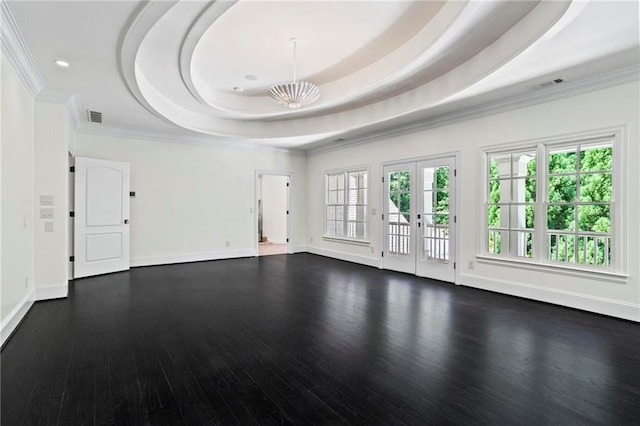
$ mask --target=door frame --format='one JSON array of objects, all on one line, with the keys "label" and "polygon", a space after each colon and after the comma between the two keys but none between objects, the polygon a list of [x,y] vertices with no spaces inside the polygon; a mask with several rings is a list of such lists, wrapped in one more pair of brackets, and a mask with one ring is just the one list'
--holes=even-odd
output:
[{"label": "door frame", "polygon": [[[447,158],[453,158],[455,170],[456,183],[454,212],[453,213],[455,217],[459,216],[460,196],[460,169],[460,151],[451,151],[432,155],[406,158],[386,161],[380,163],[380,176],[384,177],[384,170],[386,166],[390,166],[408,163],[418,163],[424,161],[429,161]],[[454,263],[454,280],[453,284],[459,285],[460,268],[459,259],[460,236],[459,227],[460,222],[456,220],[454,223],[455,228],[454,233],[454,253],[450,258]],[[380,220],[380,238],[381,236],[380,246],[384,248],[383,252],[387,251],[385,245],[386,237],[385,220]],[[385,188],[386,182],[381,184],[380,190],[381,198],[381,203],[384,203]],[[380,260],[380,269],[385,269],[383,256]],[[380,212],[385,212],[384,204],[381,204]]]},{"label": "door frame", "polygon": [[253,209],[254,217],[254,227],[253,231],[254,239],[254,245],[255,257],[259,257],[258,213],[259,215],[258,202],[260,195],[260,178],[262,175],[285,176],[289,178],[289,185],[287,189],[287,244],[287,254],[294,254],[292,218],[294,213],[291,207],[293,204],[293,193],[292,189],[294,186],[293,173],[288,171],[284,171],[264,170],[256,169],[254,177],[254,205]]}]

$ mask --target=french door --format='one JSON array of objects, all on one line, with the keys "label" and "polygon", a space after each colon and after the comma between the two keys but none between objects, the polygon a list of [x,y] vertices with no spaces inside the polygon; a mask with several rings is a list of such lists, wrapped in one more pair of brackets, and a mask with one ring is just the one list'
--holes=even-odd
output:
[{"label": "french door", "polygon": [[383,264],[384,268],[450,282],[455,281],[455,234],[456,230],[455,201],[455,156],[421,161],[389,165],[384,167],[384,224],[385,244],[383,254]]}]

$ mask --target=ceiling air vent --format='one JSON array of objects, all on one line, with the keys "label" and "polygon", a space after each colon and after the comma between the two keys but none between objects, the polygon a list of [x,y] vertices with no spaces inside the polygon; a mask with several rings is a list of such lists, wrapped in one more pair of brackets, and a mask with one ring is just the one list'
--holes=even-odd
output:
[{"label": "ceiling air vent", "polygon": [[102,114],[101,112],[93,111],[89,110],[88,113],[89,117],[89,121],[93,123],[102,123]]},{"label": "ceiling air vent", "polygon": [[565,78],[560,77],[555,79],[530,87],[534,90],[542,89],[554,86],[556,86],[565,82],[567,82]]}]

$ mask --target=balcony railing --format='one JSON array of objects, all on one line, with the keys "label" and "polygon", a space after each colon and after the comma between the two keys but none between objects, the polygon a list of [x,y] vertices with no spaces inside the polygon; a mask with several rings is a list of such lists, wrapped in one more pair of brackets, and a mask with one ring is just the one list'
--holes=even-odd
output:
[{"label": "balcony railing", "polygon": [[[423,228],[422,240],[424,251],[424,258],[440,261],[448,261],[449,257],[449,225],[436,225],[434,226],[427,226]],[[410,254],[410,224],[389,224],[388,235],[388,252],[394,254],[406,255]]]},{"label": "balcony railing", "polygon": [[555,232],[547,232],[547,241],[548,245],[547,256],[548,260],[584,265],[601,266],[607,267],[611,265],[611,237],[609,234],[586,232],[580,232],[582,233],[554,231]]}]

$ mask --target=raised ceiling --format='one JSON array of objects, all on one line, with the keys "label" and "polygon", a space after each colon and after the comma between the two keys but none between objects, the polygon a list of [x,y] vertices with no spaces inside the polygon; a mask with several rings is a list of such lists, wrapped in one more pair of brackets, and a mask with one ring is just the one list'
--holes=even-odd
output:
[{"label": "raised ceiling", "polygon": [[[216,1],[212,2],[176,1],[140,2],[59,2],[55,1],[7,2],[10,9],[44,79],[46,93],[75,95],[77,109],[103,112],[104,125],[80,123],[82,129],[105,129],[123,134],[159,135],[174,139],[246,143],[284,148],[304,148],[419,121],[528,93],[557,76],[572,84],[609,72],[638,66],[638,2],[504,1],[354,1],[350,2],[284,1]],[[298,38],[298,78],[317,83],[322,93],[316,104],[291,111],[273,102],[266,94],[270,85],[290,80],[292,69],[291,37]],[[69,69],[61,69],[53,63],[58,58],[71,62]]]}]

